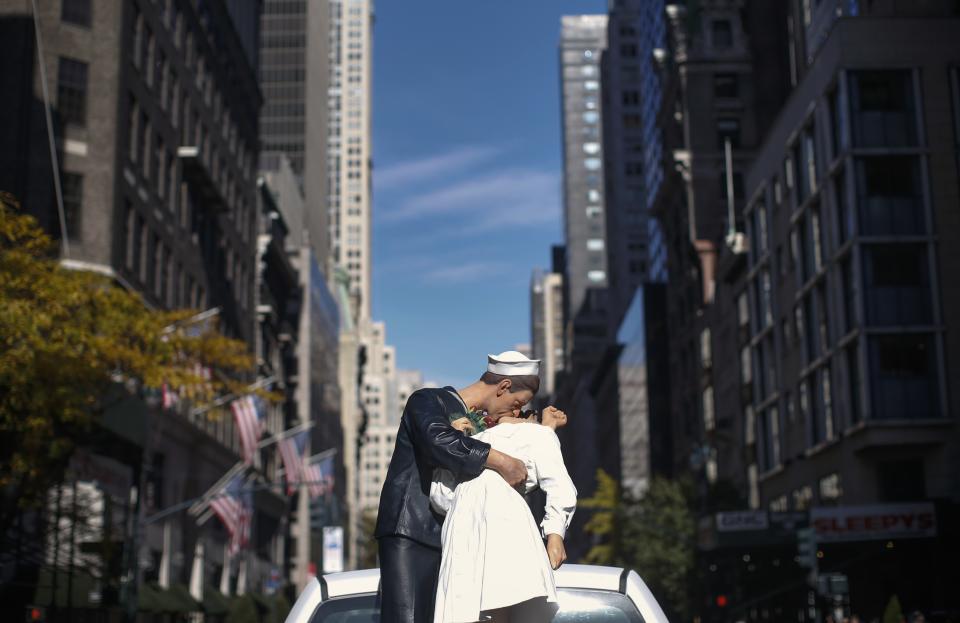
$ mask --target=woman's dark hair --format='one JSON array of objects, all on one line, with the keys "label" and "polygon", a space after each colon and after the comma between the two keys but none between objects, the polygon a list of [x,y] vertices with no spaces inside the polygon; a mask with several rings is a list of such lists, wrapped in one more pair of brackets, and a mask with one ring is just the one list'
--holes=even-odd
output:
[{"label": "woman's dark hair", "polygon": [[508,378],[511,382],[510,392],[513,393],[521,391],[528,390],[535,394],[539,391],[540,379],[538,375],[524,375],[510,376],[493,373],[488,371],[482,375],[481,381],[488,385],[496,385]]}]

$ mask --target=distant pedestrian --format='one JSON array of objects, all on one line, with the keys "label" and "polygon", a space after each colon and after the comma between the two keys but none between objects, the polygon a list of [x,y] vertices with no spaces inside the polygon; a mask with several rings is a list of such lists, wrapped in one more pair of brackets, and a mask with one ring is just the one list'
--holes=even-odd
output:
[{"label": "distant pedestrian", "polygon": [[922,612],[918,610],[916,610],[911,613],[910,618],[910,623],[925,623],[925,618]]}]

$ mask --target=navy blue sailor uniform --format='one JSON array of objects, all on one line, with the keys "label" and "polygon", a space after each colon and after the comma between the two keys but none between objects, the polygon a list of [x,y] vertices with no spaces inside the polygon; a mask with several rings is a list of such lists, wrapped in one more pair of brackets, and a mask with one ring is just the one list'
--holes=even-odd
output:
[{"label": "navy blue sailor uniform", "polygon": [[409,397],[401,419],[394,451],[381,494],[375,533],[379,548],[381,575],[381,623],[419,623],[432,620],[441,555],[441,530],[443,518],[430,508],[429,495],[435,468],[446,468],[460,481],[476,477],[483,471],[490,449],[489,444],[471,438],[450,426],[451,416],[465,413],[466,407],[453,387],[419,389]]}]

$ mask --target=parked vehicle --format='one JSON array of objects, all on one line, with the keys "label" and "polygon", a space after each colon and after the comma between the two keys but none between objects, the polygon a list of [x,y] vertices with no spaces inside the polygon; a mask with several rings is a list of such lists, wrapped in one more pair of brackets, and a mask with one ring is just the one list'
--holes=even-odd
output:
[{"label": "parked vehicle", "polygon": [[[556,572],[560,610],[553,621],[557,623],[668,623],[663,610],[638,574],[631,570],[612,567],[568,564]],[[300,596],[286,619],[286,623],[379,623],[378,587],[380,579],[379,568],[326,575],[312,580]]]}]

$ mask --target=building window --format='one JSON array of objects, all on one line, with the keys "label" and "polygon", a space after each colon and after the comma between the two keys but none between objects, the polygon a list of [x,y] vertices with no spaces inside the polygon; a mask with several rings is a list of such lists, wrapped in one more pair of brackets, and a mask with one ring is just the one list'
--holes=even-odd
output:
[{"label": "building window", "polygon": [[603,282],[606,278],[605,271],[601,270],[592,270],[587,272],[587,276],[588,280],[594,283],[598,283]]},{"label": "building window", "polygon": [[719,98],[735,98],[739,97],[739,82],[738,75],[733,73],[718,73],[713,76],[714,97]]},{"label": "building window", "polygon": [[838,244],[842,245],[853,236],[854,212],[851,208],[847,199],[846,182],[846,174],[842,169],[833,179],[834,202],[836,214]]},{"label": "building window", "polygon": [[847,256],[842,261],[840,265],[840,270],[843,307],[844,335],[853,331],[857,324],[857,311],[856,307],[857,295],[857,290],[853,270],[853,261],[851,257]]},{"label": "building window", "polygon": [[866,322],[869,326],[927,325],[933,321],[930,287],[930,273],[927,248],[926,244],[913,244],[896,243],[864,245],[863,253],[864,295]]},{"label": "building window", "polygon": [[58,83],[58,107],[61,118],[65,123],[71,123],[81,126],[86,125],[88,73],[88,65],[84,62],[60,56],[59,62]]},{"label": "building window", "polygon": [[859,351],[856,341],[847,347],[845,354],[846,360],[846,369],[848,385],[848,396],[850,423],[855,424],[863,420],[861,393],[862,383],[860,374]]},{"label": "building window", "polygon": [[91,0],[62,0],[61,15],[62,21],[85,27],[91,26]]},{"label": "building window", "polygon": [[724,149],[726,142],[729,138],[732,148],[736,149],[740,147],[740,121],[736,118],[719,118],[717,122],[718,149]]},{"label": "building window", "polygon": [[780,431],[779,414],[777,408],[771,408],[757,418],[759,430],[757,434],[759,443],[760,465],[763,472],[769,471],[780,465]]},{"label": "building window", "polygon": [[850,100],[854,145],[858,147],[879,147],[912,146],[918,144],[918,137],[912,72],[908,70],[881,70],[877,71],[858,71],[850,73]]},{"label": "building window", "polygon": [[584,167],[588,170],[594,171],[600,169],[601,165],[601,160],[598,158],[588,158],[584,160]]},{"label": "building window", "polygon": [[61,177],[63,206],[65,214],[65,226],[68,239],[77,241],[81,239],[83,187],[83,175],[76,173],[64,172]]},{"label": "building window", "polygon": [[703,390],[701,403],[702,407],[702,416],[703,426],[705,431],[713,431],[716,427],[716,422],[714,406],[713,386],[708,386]]},{"label": "building window", "polygon": [[586,243],[587,249],[590,251],[602,251],[604,248],[604,239],[588,239]]},{"label": "building window", "polygon": [[714,47],[720,49],[724,49],[732,47],[733,43],[733,35],[731,21],[724,19],[719,20],[713,20],[711,25],[712,33],[712,42]]},{"label": "building window", "polygon": [[873,419],[925,419],[938,418],[940,414],[935,347],[933,334],[918,334],[878,335],[868,337],[868,359]]},{"label": "building window", "polygon": [[834,159],[839,157],[841,150],[844,145],[845,123],[845,117],[840,100],[840,89],[835,87],[827,96],[829,107],[829,111],[831,130],[831,154]]},{"label": "building window", "polygon": [[857,191],[861,233],[865,235],[889,235],[922,234],[926,232],[926,221],[924,211],[919,158],[912,156],[876,156],[856,159]]}]

